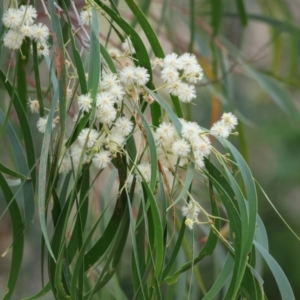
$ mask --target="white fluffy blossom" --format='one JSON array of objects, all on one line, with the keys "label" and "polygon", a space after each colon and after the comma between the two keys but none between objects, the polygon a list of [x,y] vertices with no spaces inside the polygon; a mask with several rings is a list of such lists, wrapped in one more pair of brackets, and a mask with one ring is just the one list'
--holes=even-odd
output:
[{"label": "white fluffy blossom", "polygon": [[195,152],[194,155],[195,162],[195,166],[196,170],[200,171],[201,169],[205,167],[204,158],[202,155],[197,152]]},{"label": "white fluffy blossom", "polygon": [[99,107],[103,108],[106,107],[112,107],[114,103],[113,99],[110,93],[106,92],[102,92],[102,93],[97,94],[96,101],[96,106]]},{"label": "white fluffy blossom", "polygon": [[171,83],[178,80],[179,78],[179,74],[177,70],[175,68],[171,67],[164,67],[161,73],[161,78],[162,78],[164,82]]},{"label": "white fluffy blossom", "polygon": [[125,94],[123,87],[120,85],[115,85],[109,89],[109,92],[111,96],[112,97],[114,102],[120,102],[122,101]]},{"label": "white fluffy blossom", "polygon": [[[48,119],[48,114],[47,116],[39,118],[37,124],[37,128],[41,133],[45,133],[46,128]],[[52,125],[52,129],[56,128],[55,127],[55,123],[53,121]]]},{"label": "white fluffy blossom", "polygon": [[156,130],[154,137],[157,145],[160,145],[164,147],[168,147],[170,144],[174,142],[176,137],[177,137],[177,133],[175,128],[173,124],[162,122]]},{"label": "white fluffy blossom", "polygon": [[106,168],[111,161],[110,152],[105,150],[101,150],[99,153],[95,154],[92,160],[94,165],[100,170]]},{"label": "white fluffy blossom", "polygon": [[24,35],[19,31],[15,31],[17,30],[10,29],[5,35],[3,41],[5,46],[10,49],[13,50],[18,49],[21,47],[24,37]]},{"label": "white fluffy blossom", "polygon": [[178,140],[172,144],[172,152],[173,152],[175,156],[186,157],[190,152],[190,145],[184,139],[180,139]]},{"label": "white fluffy blossom", "polygon": [[151,177],[151,167],[150,163],[141,163],[143,164],[139,164],[137,167],[141,175],[138,176],[141,178],[142,181],[142,177],[147,183],[150,183]]},{"label": "white fluffy blossom", "polygon": [[187,205],[182,207],[181,209],[182,211],[182,215],[187,218],[194,220],[196,220],[200,212],[200,208],[198,207],[197,203],[195,203],[192,199]]},{"label": "white fluffy blossom", "polygon": [[198,138],[201,131],[202,131],[200,127],[197,123],[193,122],[187,122],[182,125],[181,134],[184,138],[190,141],[192,141]]},{"label": "white fluffy blossom", "polygon": [[108,52],[111,58],[112,57],[114,59],[115,59],[121,56],[121,53],[118,49],[114,48],[110,48],[109,47]]},{"label": "white fluffy blossom", "polygon": [[28,103],[31,113],[38,113],[39,111],[40,106],[38,100],[31,100],[29,97]]},{"label": "white fluffy blossom", "polygon": [[42,43],[46,42],[48,38],[50,33],[49,34],[49,29],[46,25],[42,23],[38,23],[38,24],[33,25],[33,34],[34,39]]},{"label": "white fluffy blossom", "polygon": [[48,43],[46,42],[38,42],[37,45],[37,50],[38,56],[45,56],[43,57],[49,56],[50,49]]},{"label": "white fluffy blossom", "polygon": [[32,25],[37,17],[37,12],[35,8],[31,5],[25,6],[27,5],[21,5],[19,9],[19,13],[20,13],[22,17],[22,21],[23,21],[25,25]]},{"label": "white fluffy blossom", "polygon": [[92,148],[97,140],[98,136],[98,132],[94,129],[84,128],[80,133],[78,137],[78,141],[82,147],[83,146],[84,146],[86,142],[87,149],[88,148]]},{"label": "white fluffy blossom", "polygon": [[117,132],[113,131],[112,131],[110,135],[106,137],[105,142],[104,140],[105,145],[110,152],[112,153],[116,153],[122,146],[125,140],[125,137]]},{"label": "white fluffy blossom", "polygon": [[27,37],[32,38],[33,36],[33,26],[29,25],[23,25],[20,30],[21,34],[25,37]]},{"label": "white fluffy blossom", "polygon": [[62,156],[59,160],[59,173],[63,174],[67,174],[72,168],[72,163],[71,159],[69,155],[65,155],[62,159]]},{"label": "white fluffy blossom", "polygon": [[143,67],[137,67],[135,70],[135,77],[136,83],[140,86],[144,86],[149,80],[150,76],[147,69]]},{"label": "white fluffy blossom", "polygon": [[181,83],[178,92],[178,97],[180,101],[185,102],[189,102],[193,99],[196,98],[196,94],[195,87],[192,85],[187,84],[185,83]]},{"label": "white fluffy blossom", "polygon": [[120,74],[120,78],[121,82],[125,84],[126,85],[132,85],[134,84],[136,80],[135,69],[133,66],[127,66],[121,70],[119,74]]},{"label": "white fluffy blossom", "polygon": [[89,25],[91,21],[92,15],[92,10],[89,8],[85,9],[83,9],[80,14],[80,20],[82,25]]},{"label": "white fluffy blossom", "polygon": [[225,138],[227,138],[233,129],[234,129],[238,122],[236,117],[231,113],[224,113],[221,118],[221,120],[214,124],[213,125],[210,131],[211,131],[211,134],[217,136]]},{"label": "white fluffy blossom", "polygon": [[238,123],[238,121],[236,117],[231,113],[224,113],[221,118],[221,120],[225,126],[226,126],[231,130],[229,131],[233,130]]},{"label": "white fluffy blossom", "polygon": [[153,60],[151,60],[151,65],[153,69],[157,67],[162,68],[163,68],[164,64],[163,63],[163,59],[157,57]]},{"label": "white fluffy blossom", "polygon": [[184,71],[193,66],[198,65],[197,59],[196,58],[194,54],[186,53],[185,53],[178,58],[178,59],[180,62],[181,66]]},{"label": "white fluffy blossom", "polygon": [[121,117],[119,118],[118,118],[114,125],[117,132],[124,136],[128,136],[131,132],[133,128],[133,124],[130,120],[125,117]]},{"label": "white fluffy blossom", "polygon": [[105,105],[107,106],[99,106],[97,109],[97,117],[101,123],[105,123],[108,124],[114,121],[116,117],[117,112],[113,106]]},{"label": "white fluffy blossom", "polygon": [[169,93],[170,93],[175,96],[179,96],[178,95],[180,88],[180,86],[182,82],[179,80],[177,80],[173,82],[169,84],[168,84],[167,88]]},{"label": "white fluffy blossom", "polygon": [[3,23],[7,28],[14,29],[18,28],[21,25],[23,16],[21,14],[19,10],[13,8],[9,8],[3,15],[2,20]]},{"label": "white fluffy blossom", "polygon": [[211,152],[211,146],[210,141],[207,141],[199,137],[198,138],[194,140],[191,142],[193,149],[194,153],[198,153],[198,155],[202,155],[200,156],[207,157]]},{"label": "white fluffy blossom", "polygon": [[160,162],[163,166],[172,169],[176,165],[178,158],[179,157],[177,157],[165,149],[161,148],[162,147],[157,147],[157,155]]},{"label": "white fluffy blossom", "polygon": [[213,125],[210,131],[212,135],[217,136],[224,138],[226,138],[228,137],[230,133],[230,129],[221,121],[218,122],[214,124]]},{"label": "white fluffy blossom", "polygon": [[79,109],[83,111],[84,112],[89,112],[92,107],[92,100],[91,95],[89,92],[88,94],[84,94],[78,97],[78,103]]},{"label": "white fluffy blossom", "polygon": [[195,64],[197,65],[192,65],[192,66],[185,69],[184,74],[185,80],[189,82],[190,83],[194,83],[194,84],[202,80],[203,76],[203,71],[199,64]]},{"label": "white fluffy blossom", "polygon": [[88,159],[88,157],[84,152],[83,146],[79,145],[74,143],[71,148],[70,150],[71,154],[71,160],[72,164],[76,170],[76,167],[77,169],[81,160],[82,163],[86,163]]},{"label": "white fluffy blossom", "polygon": [[182,69],[182,64],[178,58],[178,55],[174,53],[166,55],[163,61],[163,64],[164,68],[168,68],[170,67],[176,69]]},{"label": "white fluffy blossom", "polygon": [[101,81],[101,88],[105,89],[109,89],[113,87],[118,84],[119,84],[120,81],[116,74],[112,73],[108,73],[110,74],[104,74]]}]

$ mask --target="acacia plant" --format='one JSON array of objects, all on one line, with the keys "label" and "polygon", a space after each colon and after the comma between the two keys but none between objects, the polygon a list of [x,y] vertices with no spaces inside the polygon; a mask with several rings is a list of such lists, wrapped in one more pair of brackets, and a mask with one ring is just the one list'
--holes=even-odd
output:
[{"label": "acacia plant", "polygon": [[[262,189],[255,180],[243,156],[231,142],[240,139],[236,127],[241,134],[241,115],[233,106],[229,106],[213,120],[210,128],[205,128],[190,119],[191,111],[203,109],[194,104],[201,86],[214,79],[211,71],[215,66],[203,57],[193,45],[195,31],[192,25],[190,46],[184,51],[179,47],[173,52],[165,53],[156,34],[146,14],[152,1],[144,1],[141,8],[132,0],[126,0],[119,9],[117,1],[88,1],[83,5],[76,1],[41,1],[39,9],[31,2],[10,1],[8,6],[2,7],[1,54],[7,64],[1,66],[0,77],[9,99],[0,111],[1,133],[10,143],[9,153],[0,165],[0,184],[7,206],[4,214],[10,214],[12,229],[12,242],[7,251],[11,253],[11,269],[3,299],[10,299],[15,289],[22,260],[26,230],[33,226],[40,226],[42,238],[40,250],[42,288],[37,294],[26,299],[41,299],[50,293],[57,299],[214,299],[265,299],[261,262],[263,257],[275,277],[282,299],[289,300],[294,299],[292,289],[282,270],[269,253],[266,230],[258,212],[257,188]],[[218,19],[213,15],[212,28],[203,25],[215,48],[237,50],[227,41],[216,38]],[[253,76],[264,76],[257,73],[236,56],[236,60]],[[212,85],[210,90],[213,95],[219,95],[216,86]],[[129,11],[134,17],[130,23],[128,17]],[[239,9],[243,9],[243,2],[238,0]],[[197,20],[191,11],[191,22]],[[205,259],[209,266],[198,263]],[[36,214],[40,221],[32,223]],[[294,110],[290,103],[287,109]],[[246,14],[241,14],[243,22]]]}]

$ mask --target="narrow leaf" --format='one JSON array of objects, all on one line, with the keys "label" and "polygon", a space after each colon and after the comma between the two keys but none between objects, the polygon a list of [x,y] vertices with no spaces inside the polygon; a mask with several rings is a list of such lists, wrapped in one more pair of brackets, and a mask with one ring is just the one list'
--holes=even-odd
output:
[{"label": "narrow leaf", "polygon": [[[18,205],[11,190],[2,174],[0,172],[0,186],[5,198],[7,205],[9,205],[9,213],[11,218],[12,228],[12,232],[13,240],[12,247],[11,264],[9,278],[8,276],[7,290],[2,299],[5,300],[9,300],[11,297],[15,288],[19,273],[22,261],[23,252],[24,244],[24,230],[23,232],[24,226],[23,221]],[[12,198],[14,200],[10,203]]]},{"label": "narrow leaf", "polygon": [[244,4],[243,0],[235,0],[239,16],[241,22],[244,27],[247,26],[248,20]]},{"label": "narrow leaf", "polygon": [[279,289],[282,300],[294,300],[295,298],[294,294],[289,282],[284,273],[278,264],[275,260],[262,245],[261,246],[258,242],[254,241],[254,244],[256,248],[260,253],[263,257],[265,261],[268,265],[276,281],[277,285]]}]

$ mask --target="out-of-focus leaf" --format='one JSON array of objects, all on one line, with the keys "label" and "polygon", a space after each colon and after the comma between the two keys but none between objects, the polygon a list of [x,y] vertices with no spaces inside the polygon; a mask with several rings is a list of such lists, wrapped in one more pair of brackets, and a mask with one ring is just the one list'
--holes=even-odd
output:
[{"label": "out-of-focus leaf", "polygon": [[243,280],[241,286],[241,295],[243,298],[244,299],[250,299],[263,300],[264,298],[264,294],[262,291],[262,286],[260,286],[255,277],[251,272],[249,268],[247,268],[245,272]]},{"label": "out-of-focus leaf", "polygon": [[244,66],[245,69],[248,74],[252,77],[257,80],[258,83],[280,108],[294,119],[299,119],[299,113],[291,96],[289,92],[282,86],[272,78],[264,74],[258,72],[248,67]]},{"label": "out-of-focus leaf", "polygon": [[26,67],[27,64],[29,59],[30,49],[30,42],[29,38],[26,38],[26,42],[23,42],[21,46],[21,50],[18,55],[18,59],[16,68],[17,84],[17,88],[18,94],[22,104],[24,110],[27,111],[27,105],[28,97],[27,88]]},{"label": "out-of-focus leaf", "polygon": [[[133,255],[132,259],[133,261],[132,263],[135,268],[137,275],[136,290],[140,289],[144,300],[146,298],[145,295],[146,292],[144,286],[143,287],[142,277],[145,271],[144,248],[144,236],[141,236],[141,232],[145,234],[144,226],[144,222],[139,223],[139,227],[135,229],[134,221],[134,217],[132,213],[132,207],[130,201],[128,201],[129,210],[130,218],[130,228],[132,243]],[[141,206],[140,212],[143,212],[142,205]],[[138,238],[142,239],[139,242]],[[129,198],[129,194],[127,198],[128,200]],[[139,235],[138,237],[138,233],[140,233]]]},{"label": "out-of-focus leaf", "polygon": [[31,170],[30,176],[32,181],[33,188],[35,188],[36,182],[36,174],[35,163],[36,165],[35,152],[33,142],[33,140],[30,128],[27,117],[20,100],[17,94],[15,93],[13,88],[11,84],[7,79],[6,81],[6,76],[2,70],[0,70],[0,79],[5,87],[10,97],[14,99],[13,104],[16,110],[19,119],[20,125],[24,140],[25,143],[26,155],[29,169]]},{"label": "out-of-focus leaf", "polygon": [[78,123],[74,127],[73,131],[70,136],[66,143],[66,147],[68,148],[75,142],[81,131],[85,128],[88,123],[90,117],[90,113],[88,113],[83,116],[83,117],[79,119]]},{"label": "out-of-focus leaf", "polygon": [[[250,20],[259,21],[267,24],[273,27],[278,30],[282,31],[283,32],[287,32],[291,34],[298,34],[300,33],[300,29],[297,27],[288,22],[281,21],[272,17],[264,15],[251,14],[247,14],[248,19]],[[224,17],[239,17],[238,14],[229,12],[224,12]]]},{"label": "out-of-focus leaf", "polygon": [[299,113],[291,96],[289,92],[275,80],[271,77],[263,73],[259,72],[255,70],[250,66],[245,63],[241,58],[241,54],[240,53],[233,44],[223,37],[220,39],[232,54],[236,56],[236,58],[240,65],[244,70],[246,74],[256,80],[262,88],[273,100],[279,107],[294,119],[299,119]]},{"label": "out-of-focus leaf", "polygon": [[93,235],[99,225],[100,220],[101,221],[104,214],[109,206],[107,206],[103,211],[103,212],[96,222],[93,227],[90,231],[83,244],[78,255],[73,271],[73,273],[70,292],[71,292],[70,296],[75,299],[76,297],[76,286],[79,275],[80,270],[82,266],[83,261],[85,252],[91,241]]},{"label": "out-of-focus leaf", "polygon": [[167,211],[175,205],[179,201],[180,201],[187,192],[189,189],[193,181],[195,173],[195,164],[192,162],[190,162],[187,169],[186,178],[181,190],[179,194],[172,204],[167,208]]},{"label": "out-of-focus leaf", "polygon": [[110,69],[113,73],[117,73],[116,67],[115,66],[110,56],[105,47],[103,47],[100,43],[100,48],[101,54],[108,65]]},{"label": "out-of-focus leaf", "polygon": [[[234,248],[237,250],[237,247],[241,247],[242,254],[240,258],[240,268],[238,278],[234,278],[235,272],[233,278],[236,280],[235,287],[233,294],[235,294],[241,281],[241,277],[244,273],[246,265],[244,259],[251,251],[252,246],[256,227],[257,205],[257,198],[255,185],[253,177],[247,165],[241,155],[232,144],[228,141],[222,139],[222,143],[224,143],[230,150],[236,161],[242,176],[246,191],[246,198],[248,201],[248,225],[246,231],[246,237],[243,236],[241,240],[241,245]],[[242,197],[242,195],[238,193],[238,189],[235,187],[235,197],[239,196]],[[229,286],[227,297],[229,295],[231,290]],[[242,220],[242,225],[246,225]],[[240,206],[242,200],[240,198]],[[240,216],[243,218],[243,215]],[[238,260],[239,258],[235,258]]]},{"label": "out-of-focus leaf", "polygon": [[[17,203],[11,190],[2,174],[0,172],[0,183],[1,189],[4,195],[4,197],[9,208],[8,208],[11,220],[12,226],[12,231],[13,241],[12,246],[11,264],[9,278],[8,276],[7,290],[3,296],[2,300],[9,300],[11,297],[15,288],[19,273],[22,261],[24,242],[24,225],[22,217]],[[12,201],[11,203],[11,199],[15,199]]]},{"label": "out-of-focus leaf", "polygon": [[[60,19],[55,9],[54,1],[48,1],[51,19],[52,29],[52,33],[55,56],[54,56],[56,72],[56,76],[58,83],[59,110],[59,120],[60,128],[59,135],[57,138],[57,152],[60,153],[62,148],[65,132],[66,127],[67,111],[67,77],[64,48],[64,43]],[[54,70],[52,67],[51,73],[53,74]]]},{"label": "out-of-focus leaf", "polygon": [[25,175],[24,175],[12,170],[4,165],[0,162],[0,172],[2,172],[13,177],[14,177],[26,180],[26,179],[30,179]]},{"label": "out-of-focus leaf", "polygon": [[261,245],[268,251],[269,251],[268,239],[266,230],[264,225],[260,217],[258,215],[257,217],[257,226],[255,234],[255,240]]},{"label": "out-of-focus leaf", "polygon": [[[119,227],[125,212],[127,205],[127,201],[126,197],[118,196],[117,200],[113,214],[109,222],[102,235],[94,245],[85,255],[85,259],[84,264],[85,270],[88,270],[105,252],[113,241],[114,238]],[[120,184],[119,189],[123,189],[122,188],[126,180],[126,171],[122,168],[123,163],[122,158],[119,154],[116,159],[118,167],[119,176],[120,180]]]},{"label": "out-of-focus leaf", "polygon": [[295,298],[294,294],[289,282],[284,273],[278,264],[275,260],[263,246],[258,243],[258,242],[254,241],[254,244],[256,248],[260,253],[263,257],[265,261],[268,265],[276,281],[277,285],[279,289],[282,300],[294,300]]},{"label": "out-of-focus leaf", "polygon": [[221,0],[214,0],[210,2],[211,4],[211,25],[213,29],[213,33],[215,36],[218,32],[222,21],[223,9],[223,1]]},{"label": "out-of-focus leaf", "polygon": [[45,296],[51,289],[51,286],[49,282],[48,282],[41,291],[40,291],[34,295],[30,297],[22,298],[22,300],[35,300]]},{"label": "out-of-focus leaf", "polygon": [[[235,200],[235,195],[233,190],[229,183],[220,171],[212,164],[211,164],[206,160],[205,164],[209,166],[209,173],[205,172],[211,180],[213,185],[217,191],[224,205],[227,212],[228,219],[230,223],[230,229],[233,239],[233,244],[235,259],[235,265],[233,275],[226,294],[224,298],[227,300],[235,298],[239,290],[240,286],[245,270],[247,262],[247,256],[243,252],[245,245],[245,240],[242,239],[241,218],[237,208],[237,204]],[[227,244],[225,244],[230,251],[233,252],[232,247]]]},{"label": "out-of-focus leaf", "polygon": [[100,64],[101,66],[100,57],[100,53],[99,32],[99,28],[97,12],[95,8],[92,9],[91,32],[90,46],[89,59],[89,69],[88,84],[88,88],[91,92],[91,96],[94,101],[96,101],[96,95],[98,91],[98,87],[100,76]]},{"label": "out-of-focus leaf", "polygon": [[235,0],[238,12],[239,17],[241,22],[244,27],[246,26],[248,22],[248,18],[246,12],[243,0]]},{"label": "out-of-focus leaf", "polygon": [[47,184],[48,166],[48,158],[50,146],[51,139],[52,127],[54,116],[57,100],[58,102],[58,91],[56,91],[53,98],[48,116],[48,119],[45,131],[42,145],[40,162],[39,177],[38,193],[39,215],[41,226],[41,228],[46,245],[51,256],[55,260],[53,252],[51,248],[50,241],[48,236],[46,220],[47,210],[46,188]]},{"label": "out-of-focus leaf", "polygon": [[230,150],[237,163],[239,169],[241,173],[246,190],[246,198],[248,201],[248,211],[249,225],[249,229],[247,237],[246,250],[246,254],[252,246],[256,225],[257,207],[257,197],[254,179],[249,168],[241,155],[237,150],[230,142],[226,140],[221,140]]},{"label": "out-of-focus leaf", "polygon": [[[259,188],[268,202],[271,206],[272,208],[282,221],[293,235],[299,240],[300,240],[300,238],[295,232],[289,225],[277,209],[261,186],[260,186],[258,182],[256,180],[256,184]],[[263,245],[265,249],[269,250],[268,249],[267,247]],[[266,237],[267,235],[265,232],[264,236]]]},{"label": "out-of-focus leaf", "polygon": [[169,106],[165,101],[164,99],[163,99],[157,94],[148,89],[147,90],[152,96],[160,105],[167,113],[172,122],[176,129],[179,135],[181,134],[181,128],[182,126],[178,118],[178,117]]},{"label": "out-of-focus leaf", "polygon": [[181,225],[180,231],[178,235],[176,243],[173,249],[172,254],[169,260],[167,265],[163,271],[161,278],[162,281],[167,277],[169,273],[175,262],[177,256],[180,249],[181,245],[184,235],[186,226],[183,219],[183,221]]},{"label": "out-of-focus leaf", "polygon": [[193,49],[195,36],[195,14],[196,16],[195,2],[194,0],[190,0],[189,2],[190,6],[190,15],[189,17],[190,21],[189,26],[190,36],[190,40],[188,50],[191,53],[193,53]]},{"label": "out-of-focus leaf", "polygon": [[[193,260],[186,263],[178,270],[173,273],[172,275],[165,278],[165,282],[168,284],[172,284],[176,282],[181,274],[192,267],[192,266],[200,261],[205,257],[212,254],[217,244],[218,237],[215,231],[220,229],[220,222],[218,218],[219,214],[217,203],[216,204],[213,188],[215,182],[213,181],[215,180],[212,176],[208,176],[209,178],[210,200],[211,205],[212,215],[216,217],[214,226],[216,230],[211,229],[209,235],[205,244],[197,256]],[[218,173],[216,168],[206,159],[206,166],[209,172],[208,174],[213,174],[213,176],[218,176],[220,179],[220,173]],[[163,272],[164,276],[167,276],[166,271]]]},{"label": "out-of-focus leaf", "polygon": [[[116,235],[111,249],[110,250],[108,257],[105,262],[105,266],[103,268],[101,274],[93,288],[89,292],[85,294],[83,299],[87,299],[87,300],[91,299],[92,295],[102,288],[112,277],[115,273],[123,252],[127,238],[129,227],[129,218],[128,206],[126,205],[124,209],[124,214]],[[121,198],[127,197],[126,192],[123,190]]]},{"label": "out-of-focus leaf", "polygon": [[203,300],[213,300],[217,296],[219,292],[224,286],[228,278],[234,267],[234,260],[232,256],[228,254],[222,269],[219,275],[208,292],[207,293],[202,299]]},{"label": "out-of-focus leaf", "polygon": [[77,204],[76,221],[72,232],[70,241],[68,245],[68,253],[69,261],[71,262],[77,251],[81,249],[80,240],[82,237],[85,228],[88,215],[89,199],[88,195],[90,191],[90,176],[88,168],[84,168],[82,176],[79,183],[77,183],[79,195],[79,200]]},{"label": "out-of-focus leaf", "polygon": [[[70,17],[69,14],[66,14],[67,19],[68,21],[70,33],[69,35],[71,40],[72,49],[74,57],[76,67],[79,80],[80,84],[81,92],[82,94],[86,94],[88,91],[85,75],[84,69],[81,57],[79,52],[76,46],[75,41],[72,30]],[[63,0],[64,9],[67,10],[67,7],[64,1]]]},{"label": "out-of-focus leaf", "polygon": [[[27,161],[25,157],[21,143],[18,138],[13,128],[9,122],[8,122],[5,129],[6,134],[9,140],[15,157],[19,172],[22,174],[30,174],[29,165],[28,167]],[[22,186],[24,206],[25,210],[25,226],[31,224],[34,214],[35,207],[34,200],[34,192],[32,182],[31,180],[26,180]],[[0,123],[4,124],[5,120],[5,115],[0,108]]]}]

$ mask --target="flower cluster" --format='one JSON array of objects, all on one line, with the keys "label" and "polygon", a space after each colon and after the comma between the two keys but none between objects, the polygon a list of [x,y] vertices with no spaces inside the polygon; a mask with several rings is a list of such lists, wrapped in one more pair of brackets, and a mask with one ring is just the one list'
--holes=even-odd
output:
[{"label": "flower cluster", "polygon": [[231,113],[224,113],[222,116],[221,120],[214,124],[211,129],[211,134],[213,134],[215,136],[224,137],[222,138],[227,138],[238,123],[237,118]]},{"label": "flower cluster", "polygon": [[[79,116],[86,114],[94,115],[95,119],[89,121],[93,122],[93,128],[85,128],[80,132],[76,141],[72,146],[69,152],[62,158],[60,172],[65,173],[69,172],[73,167],[76,168],[82,163],[87,163],[92,162],[97,169],[101,170],[107,167],[112,159],[119,152],[124,152],[124,145],[129,135],[133,132],[134,124],[125,114],[129,114],[138,100],[134,95],[140,94],[144,86],[148,83],[150,76],[147,70],[143,67],[131,65],[127,64],[115,74],[106,69],[103,71],[99,85],[99,90],[94,100],[90,93],[84,94],[78,96],[77,100],[79,112]],[[124,106],[129,107],[128,112],[124,113]],[[149,178],[144,173],[143,178]],[[145,168],[141,167],[142,173]]]},{"label": "flower cluster", "polygon": [[[101,71],[97,94],[93,96],[91,92],[77,94],[77,112],[73,126],[77,126],[82,117],[88,117],[85,128],[78,132],[75,142],[71,145],[64,149],[59,159],[59,172],[65,174],[73,170],[80,170],[81,164],[92,164],[99,172],[112,165],[111,161],[120,153],[126,156],[128,163],[128,175],[125,188],[130,192],[133,188],[136,193],[142,193],[142,182],[149,184],[151,179],[151,165],[146,155],[148,142],[138,112],[142,100],[151,103],[156,100],[147,91],[145,87],[151,78],[147,69],[134,63],[136,61],[130,56],[135,53],[134,46],[128,36],[122,44],[123,53],[117,49],[109,49],[108,52],[119,68],[114,74],[109,67],[104,66]],[[174,192],[174,188],[181,180],[178,170],[185,170],[190,163],[194,163],[196,172],[203,173],[204,159],[210,155],[213,150],[209,136],[213,135],[219,137],[227,138],[237,124],[237,119],[232,113],[224,113],[220,120],[209,130],[200,127],[197,123],[179,119],[181,125],[180,130],[166,117],[152,132],[155,141],[158,162],[151,162],[160,165],[159,170],[162,174],[163,184],[170,196]],[[190,102],[196,98],[196,91],[195,84],[203,78],[203,72],[194,54],[186,53],[180,56],[172,52],[163,59],[155,58],[152,62],[152,66],[161,70],[160,76],[164,83],[154,91],[166,88],[170,94],[177,96],[181,102]],[[191,229],[195,223],[199,225],[198,216],[200,212],[200,205],[192,198],[189,203],[182,207],[182,213],[186,220],[186,225]],[[142,140],[144,151],[137,150],[137,163],[132,159],[127,151],[126,142],[131,136],[137,137]],[[91,11],[87,9],[82,11],[80,16],[82,24],[90,24]],[[48,116],[38,119],[37,127],[40,132],[45,132]],[[39,111],[38,100],[29,100],[30,110],[35,113]],[[56,117],[53,122],[52,129],[59,122]],[[21,22],[16,28],[21,27]],[[135,187],[131,186],[135,181]],[[67,135],[66,141],[70,139]]]},{"label": "flower cluster", "polygon": [[173,124],[169,123],[162,123],[157,129],[154,135],[157,146],[158,157],[164,166],[169,170],[175,170],[177,164],[180,166],[185,166],[192,159],[195,163],[196,169],[199,170],[204,167],[204,157],[206,157],[210,154],[211,150],[210,140],[207,136],[208,132],[201,129],[197,123],[193,122],[189,122],[183,119],[180,120],[182,126],[180,136],[177,132]]},{"label": "flower cluster", "polygon": [[199,206],[197,202],[193,200],[191,200],[187,205],[182,207],[181,211],[183,216],[186,217],[185,224],[191,229],[193,228],[193,224],[199,222],[198,219],[197,219],[200,212],[200,210]]},{"label": "flower cluster", "polygon": [[48,27],[44,24],[40,23],[34,24],[37,17],[37,12],[35,8],[31,5],[21,5],[19,9],[9,8],[3,15],[2,19],[3,23],[8,29],[3,39],[4,45],[8,48],[12,50],[20,49],[23,42],[26,37],[37,42],[38,56],[49,56],[49,45],[47,41],[49,37],[50,32]]},{"label": "flower cluster", "polygon": [[91,7],[83,7],[85,8],[81,11],[80,16],[80,20],[82,25],[89,25],[91,21],[92,15],[92,11]]},{"label": "flower cluster", "polygon": [[174,53],[169,54],[162,60],[156,58],[152,63],[153,67],[161,67],[161,76],[162,80],[166,83],[165,86],[172,95],[177,96],[180,101],[185,103],[190,102],[196,97],[196,90],[194,84],[202,80],[203,76],[203,71],[201,67],[198,63],[195,55],[189,53],[185,53],[178,57],[178,55]]}]

